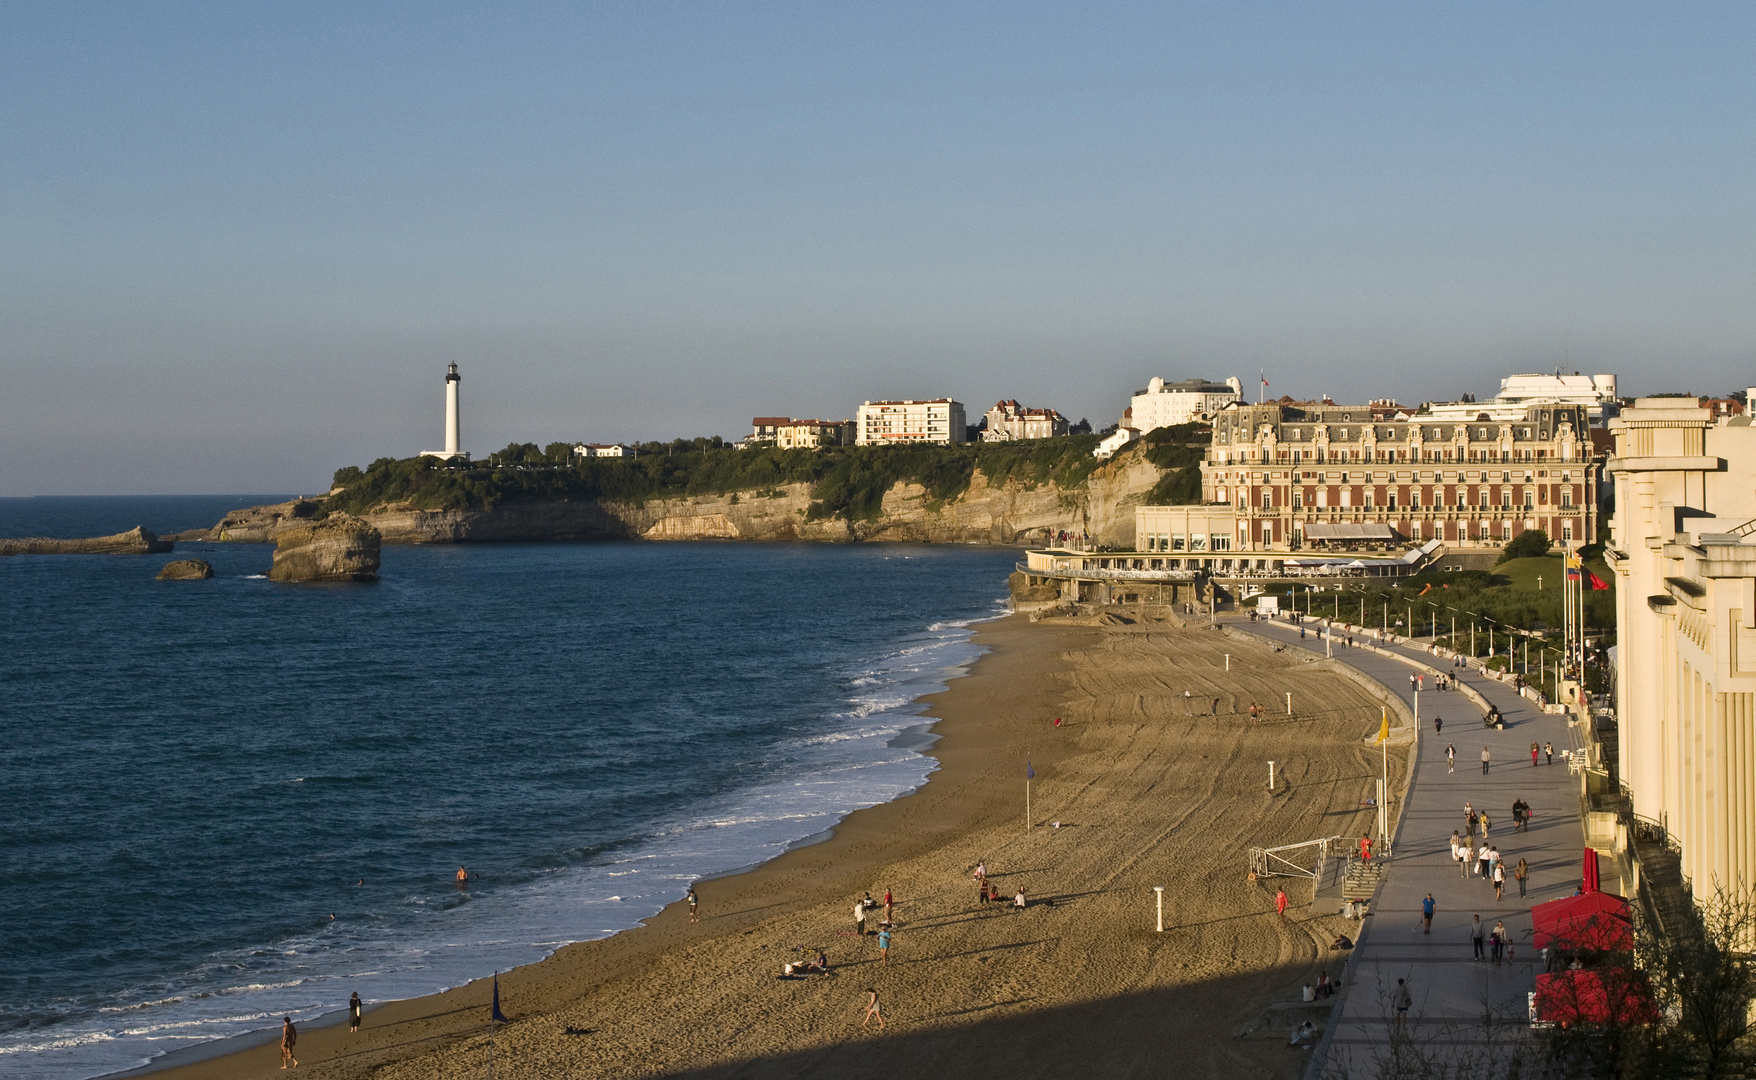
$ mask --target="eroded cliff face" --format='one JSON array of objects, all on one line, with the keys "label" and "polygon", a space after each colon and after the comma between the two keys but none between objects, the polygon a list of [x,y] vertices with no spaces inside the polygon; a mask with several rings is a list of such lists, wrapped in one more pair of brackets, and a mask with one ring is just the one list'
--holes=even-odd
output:
[{"label": "eroded cliff face", "polygon": [[[798,482],[760,491],[649,500],[643,503],[585,501],[502,505],[490,510],[434,511],[391,505],[360,515],[389,544],[527,541],[581,541],[602,539],[816,541],[824,542],[899,541],[1012,545],[1042,543],[1059,531],[1086,532],[1098,543],[1125,547],[1134,543],[1133,511],[1162,475],[1136,448],[1121,453],[1077,487],[1066,491],[1049,482],[1031,488],[1014,479],[994,487],[979,470],[961,496],[934,507],[923,486],[898,483],[886,493],[877,520],[850,522],[837,518],[808,520],[812,485]],[[211,532],[214,539],[263,541],[311,524],[310,501],[236,511]]]},{"label": "eroded cliff face", "polygon": [[347,514],[333,514],[319,521],[280,531],[268,579],[280,582],[368,582],[377,580],[380,561],[380,533],[367,522]]}]

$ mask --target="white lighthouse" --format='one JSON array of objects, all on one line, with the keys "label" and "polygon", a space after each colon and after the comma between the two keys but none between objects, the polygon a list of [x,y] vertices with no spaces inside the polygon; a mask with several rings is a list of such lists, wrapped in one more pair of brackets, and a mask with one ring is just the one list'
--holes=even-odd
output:
[{"label": "white lighthouse", "polygon": [[441,451],[424,451],[421,456],[430,456],[442,459],[469,459],[469,454],[460,449],[460,419],[459,390],[461,379],[456,363],[450,363],[446,377],[445,433],[445,449]]}]

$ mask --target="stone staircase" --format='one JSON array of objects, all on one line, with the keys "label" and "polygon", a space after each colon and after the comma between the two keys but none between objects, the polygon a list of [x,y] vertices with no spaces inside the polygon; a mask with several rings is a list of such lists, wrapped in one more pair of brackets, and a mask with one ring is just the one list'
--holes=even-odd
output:
[{"label": "stone staircase", "polygon": [[1349,858],[1342,880],[1342,896],[1344,900],[1368,900],[1375,894],[1386,870],[1386,864],[1384,859],[1364,860],[1354,856]]}]

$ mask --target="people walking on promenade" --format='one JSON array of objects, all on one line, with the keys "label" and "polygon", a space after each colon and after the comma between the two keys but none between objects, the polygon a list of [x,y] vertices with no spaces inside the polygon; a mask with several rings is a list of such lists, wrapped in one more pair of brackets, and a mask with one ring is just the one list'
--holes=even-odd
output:
[{"label": "people walking on promenade", "polygon": [[1395,1028],[1399,1033],[1405,1030],[1408,1010],[1412,1005],[1412,999],[1404,979],[1399,978],[1397,991],[1394,999],[1395,1017]]},{"label": "people walking on promenade", "polygon": [[1472,803],[1466,801],[1465,808],[1465,813],[1467,828],[1466,835],[1473,836],[1477,823],[1477,815]]},{"label": "people walking on promenade", "polygon": [[1490,766],[1490,752],[1488,747],[1484,746],[1481,755],[1481,763],[1483,776],[1489,774]]},{"label": "people walking on promenade", "polygon": [[1504,896],[1505,880],[1505,869],[1501,862],[1495,860],[1492,870],[1492,878],[1497,901],[1502,900]]},{"label": "people walking on promenade", "polygon": [[1485,929],[1478,914],[1474,916],[1471,932],[1474,959],[1481,960],[1485,958]]},{"label": "people walking on promenade", "polygon": [[1455,773],[1456,750],[1454,745],[1447,744],[1446,755],[1448,766],[1448,773]]},{"label": "people walking on promenade", "polygon": [[1436,904],[1433,896],[1429,891],[1422,902],[1423,934],[1430,934]]},{"label": "people walking on promenade", "polygon": [[1533,768],[1537,766],[1540,749],[1539,743],[1533,741],[1530,747],[1530,754]]},{"label": "people walking on promenade", "polygon": [[1520,900],[1526,898],[1526,894],[1528,871],[1528,864],[1522,856],[1515,867],[1514,875],[1518,884]]},{"label": "people walking on promenade", "polygon": [[1460,848],[1461,877],[1467,879],[1471,872],[1475,861],[1475,854],[1472,839],[1464,839]]},{"label": "people walking on promenade", "polygon": [[1505,948],[1510,944],[1503,921],[1497,920],[1492,932],[1493,953],[1493,963],[1499,965]]},{"label": "people walking on promenade", "polygon": [[1479,816],[1479,820],[1481,835],[1484,840],[1488,839],[1490,824],[1490,818],[1485,810]]},{"label": "people walking on promenade", "polygon": [[1435,732],[1436,735],[1442,733],[1442,729],[1443,721],[1441,717],[1435,716],[1434,720]]},{"label": "people walking on promenade", "polygon": [[1485,840],[1477,851],[1477,874],[1484,878],[1488,878],[1491,865],[1491,858],[1490,849]]},{"label": "people walking on promenade", "polygon": [[1552,765],[1553,751],[1552,742],[1545,741],[1544,746],[1545,764]]}]

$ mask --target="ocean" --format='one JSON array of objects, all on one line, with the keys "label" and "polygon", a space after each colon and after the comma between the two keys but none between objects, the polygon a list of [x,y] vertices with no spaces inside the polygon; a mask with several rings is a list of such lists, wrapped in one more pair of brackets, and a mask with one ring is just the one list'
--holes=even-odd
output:
[{"label": "ocean", "polygon": [[[821,834],[850,811],[914,790],[933,767],[918,702],[975,659],[969,624],[1001,613],[1015,551],[974,547],[595,543],[385,548],[379,584],[293,587],[268,582],[269,545],[179,544],[175,555],[0,557],[0,861],[7,873],[8,916],[0,925],[0,1076],[72,1080],[138,1066],[170,1050],[337,1010],[354,990],[370,1003],[427,994],[631,926],[682,896],[691,880],[752,865]],[[0,535],[99,536],[143,524],[159,533],[212,524],[228,510],[285,496],[0,499]],[[208,559],[217,575],[206,582],[154,582],[160,564],[182,556]],[[476,876],[465,891],[452,881],[460,865]]]}]

